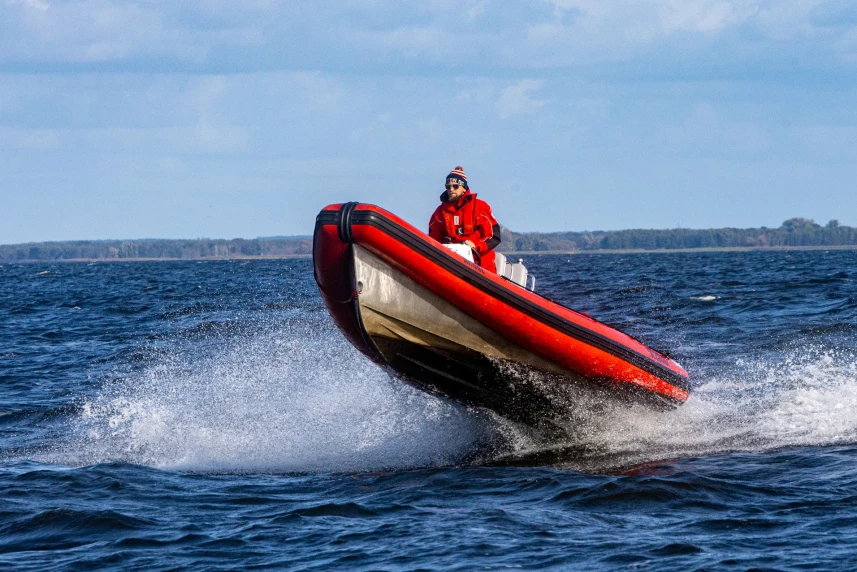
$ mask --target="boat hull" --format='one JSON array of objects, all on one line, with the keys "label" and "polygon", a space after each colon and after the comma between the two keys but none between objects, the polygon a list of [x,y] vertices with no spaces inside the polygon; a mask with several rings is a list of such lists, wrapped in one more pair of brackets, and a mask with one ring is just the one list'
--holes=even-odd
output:
[{"label": "boat hull", "polygon": [[451,253],[423,233],[378,207],[348,203],[326,207],[317,218],[313,254],[315,276],[322,296],[337,326],[357,349],[401,379],[423,390],[444,395],[464,404],[485,407],[505,417],[535,425],[567,414],[584,401],[590,406],[615,400],[657,407],[671,407],[682,403],[688,396],[687,374],[674,362],[608,326],[545,299]]}]

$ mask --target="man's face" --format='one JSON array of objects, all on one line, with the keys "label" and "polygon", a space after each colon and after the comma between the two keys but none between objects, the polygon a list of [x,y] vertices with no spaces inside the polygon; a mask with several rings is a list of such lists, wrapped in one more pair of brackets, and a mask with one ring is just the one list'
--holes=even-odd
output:
[{"label": "man's face", "polygon": [[450,181],[446,183],[445,187],[448,194],[449,200],[455,200],[465,193],[465,187],[458,183]]}]

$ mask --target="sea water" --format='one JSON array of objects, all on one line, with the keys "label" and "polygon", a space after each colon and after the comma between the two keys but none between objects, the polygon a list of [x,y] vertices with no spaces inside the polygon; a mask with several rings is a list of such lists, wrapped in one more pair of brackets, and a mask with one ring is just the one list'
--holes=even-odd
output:
[{"label": "sea water", "polygon": [[223,261],[2,264],[0,268],[0,561],[2,569],[363,570],[583,569],[738,570],[855,569],[857,555],[857,250],[531,256],[525,260],[543,295],[613,325],[677,360],[689,371],[694,389],[686,405],[664,413],[631,406],[575,419],[569,439],[554,443],[486,411],[469,409],[413,389],[389,377],[349,345],[334,326],[318,294],[308,259]]}]

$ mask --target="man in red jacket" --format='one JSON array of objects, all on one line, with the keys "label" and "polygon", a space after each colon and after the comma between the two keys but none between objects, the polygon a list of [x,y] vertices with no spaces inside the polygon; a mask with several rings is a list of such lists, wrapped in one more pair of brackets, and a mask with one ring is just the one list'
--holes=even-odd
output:
[{"label": "man in red jacket", "polygon": [[462,166],[456,166],[446,178],[445,191],[440,197],[441,202],[429,220],[429,236],[442,243],[460,243],[468,245],[476,253],[475,260],[486,269],[496,273],[494,249],[501,242],[499,225],[493,216],[489,205],[484,201],[477,199],[477,195],[470,191]]}]

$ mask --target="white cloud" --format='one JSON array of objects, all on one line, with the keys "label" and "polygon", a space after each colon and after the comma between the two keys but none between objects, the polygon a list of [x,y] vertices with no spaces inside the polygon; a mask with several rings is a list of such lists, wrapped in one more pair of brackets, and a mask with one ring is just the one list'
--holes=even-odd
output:
[{"label": "white cloud", "polygon": [[490,0],[429,0],[425,2],[425,6],[429,11],[445,15],[451,15],[458,14],[460,18],[474,19],[484,14],[491,2]]},{"label": "white cloud", "polygon": [[500,118],[505,119],[518,114],[532,113],[545,105],[545,101],[538,100],[531,98],[531,93],[540,89],[544,85],[542,81],[530,79],[526,79],[515,82],[501,90],[497,104],[497,110]]},{"label": "white cloud", "polygon": [[19,5],[29,9],[36,10],[41,12],[45,12],[49,9],[49,5],[46,1],[40,0],[7,0],[7,5],[12,6]]},{"label": "white cloud", "polygon": [[737,66],[760,53],[786,60],[803,50],[799,42],[811,40],[813,51],[846,60],[854,56],[857,13],[846,0],[529,0],[509,4],[487,0],[435,0],[413,4],[382,0],[369,3],[347,0],[319,3],[285,3],[272,0],[217,0],[196,4],[168,2],[164,0],[131,3],[114,0],[74,0],[56,3],[45,0],[6,0],[0,7],[0,62],[138,62],[143,60],[194,65],[221,63],[225,54],[231,69],[243,72],[264,68],[340,71],[344,68],[375,72],[424,64],[443,69],[491,69],[511,65],[519,69],[540,69],[627,61],[657,53],[663,62],[678,61],[690,50],[721,52]]},{"label": "white cloud", "polygon": [[767,24],[772,23],[791,26],[806,21],[814,6],[821,4],[824,0],[615,0],[608,2],[597,0],[545,0],[555,6],[558,11],[572,11],[580,15],[579,20],[586,22],[595,29],[613,28],[621,33],[630,31],[634,37],[651,40],[660,36],[677,32],[691,32],[716,33],[729,27],[747,23]]},{"label": "white cloud", "polygon": [[[217,3],[200,5],[197,13],[185,16],[180,5],[159,2],[131,3],[108,0],[84,0],[50,3],[40,0],[6,1],[5,7],[0,7],[0,61],[105,62],[152,56],[169,56],[192,62],[202,61],[215,46],[257,46],[262,43],[261,28],[265,25],[264,6],[258,3],[233,7],[233,19],[216,11]],[[204,16],[221,18],[221,26],[203,25]],[[250,24],[244,16],[250,12]]]},{"label": "white cloud", "polygon": [[558,66],[625,61],[658,54],[663,61],[680,60],[683,54],[695,49],[714,55],[714,49],[734,67],[750,61],[760,52],[785,58],[792,51],[805,52],[797,42],[815,39],[813,50],[836,54],[844,49],[839,45],[857,27],[856,23],[831,29],[817,24],[814,9],[825,4],[824,0],[617,0],[607,2],[600,0],[545,0],[554,10],[554,18],[525,21],[526,32],[524,42],[506,48],[508,60],[520,64],[527,61],[533,65]]},{"label": "white cloud", "polygon": [[427,55],[433,57],[449,52],[461,38],[456,38],[455,29],[443,30],[432,27],[405,26],[382,32],[369,30],[360,30],[356,32],[354,37],[362,44],[370,45],[381,50],[393,59],[403,55],[409,58]]},{"label": "white cloud", "polygon": [[744,20],[753,10],[743,10],[731,2],[715,1],[687,1],[681,2],[666,2],[659,11],[660,21],[663,31],[687,30],[708,33],[715,33],[728,26]]}]

